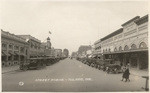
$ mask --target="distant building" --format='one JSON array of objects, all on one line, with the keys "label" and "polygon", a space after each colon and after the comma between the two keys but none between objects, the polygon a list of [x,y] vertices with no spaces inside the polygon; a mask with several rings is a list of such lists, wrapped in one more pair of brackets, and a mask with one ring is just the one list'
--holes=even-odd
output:
[{"label": "distant building", "polygon": [[1,30],[1,50],[2,54],[1,52],[2,66],[5,67],[3,66],[8,66],[19,65],[21,61],[22,62],[26,61],[28,55],[28,51],[27,53],[29,46],[28,48],[28,43],[25,41],[27,40],[18,36],[5,31]]},{"label": "distant building", "polygon": [[44,54],[42,55],[47,56],[54,56],[52,55],[53,51],[52,53],[53,49],[52,50],[51,45],[50,38],[48,37],[46,42],[42,42],[41,45],[41,50],[42,50]]},{"label": "distant building", "polygon": [[68,49],[64,49],[63,51],[63,55],[64,57],[68,57],[69,55],[69,50]]},{"label": "distant building", "polygon": [[77,56],[77,52],[72,52],[71,57],[72,57],[76,58]]},{"label": "distant building", "polygon": [[41,41],[34,37],[30,35],[17,35],[23,38],[27,41],[29,45],[28,54],[28,58],[30,58],[40,56],[44,53],[43,52],[41,49]]},{"label": "distant building", "polygon": [[62,49],[54,49],[54,56],[57,57],[62,57]]},{"label": "distant building", "polygon": [[91,50],[93,48],[89,45],[81,45],[78,50],[78,56],[85,56],[86,55],[86,51],[89,50]]}]

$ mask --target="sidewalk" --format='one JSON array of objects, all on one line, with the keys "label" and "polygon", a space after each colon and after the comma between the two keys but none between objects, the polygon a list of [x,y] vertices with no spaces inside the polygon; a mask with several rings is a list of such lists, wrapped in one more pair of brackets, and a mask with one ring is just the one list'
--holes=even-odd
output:
[{"label": "sidewalk", "polygon": [[149,74],[148,70],[140,70],[133,68],[131,68],[130,71],[131,74],[137,76],[149,76]]},{"label": "sidewalk", "polygon": [[12,71],[19,70],[19,65],[14,66],[4,67],[2,67],[2,74],[5,73]]}]

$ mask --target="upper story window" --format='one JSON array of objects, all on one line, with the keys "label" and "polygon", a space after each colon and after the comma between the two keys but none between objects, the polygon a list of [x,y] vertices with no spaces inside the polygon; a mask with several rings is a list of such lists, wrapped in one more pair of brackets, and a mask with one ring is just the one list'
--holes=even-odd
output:
[{"label": "upper story window", "polygon": [[19,50],[19,46],[14,46],[15,51],[16,50]]},{"label": "upper story window", "polygon": [[125,51],[129,50],[129,47],[126,45],[124,48]]},{"label": "upper story window", "polygon": [[122,47],[120,45],[119,50],[120,51],[122,51]]},{"label": "upper story window", "polygon": [[131,45],[131,50],[133,50],[137,49],[136,45],[134,44]]},{"label": "upper story window", "polygon": [[25,48],[24,47],[20,47],[20,52],[23,53],[24,53]]},{"label": "upper story window", "polygon": [[11,43],[9,46],[9,49],[13,49],[13,45]]},{"label": "upper story window", "polygon": [[2,44],[2,49],[6,49],[7,48],[7,44],[3,43]]},{"label": "upper story window", "polygon": [[147,48],[147,46],[145,42],[141,42],[139,46],[140,49]]}]

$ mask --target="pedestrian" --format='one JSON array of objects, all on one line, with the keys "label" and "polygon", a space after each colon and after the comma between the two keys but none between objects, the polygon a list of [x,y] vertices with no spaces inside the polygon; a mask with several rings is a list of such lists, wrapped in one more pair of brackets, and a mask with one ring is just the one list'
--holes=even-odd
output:
[{"label": "pedestrian", "polygon": [[128,79],[129,82],[130,81],[129,76],[130,75],[129,68],[127,66],[126,69],[124,73],[123,74],[121,82],[122,80],[123,82],[124,78],[126,83]]}]

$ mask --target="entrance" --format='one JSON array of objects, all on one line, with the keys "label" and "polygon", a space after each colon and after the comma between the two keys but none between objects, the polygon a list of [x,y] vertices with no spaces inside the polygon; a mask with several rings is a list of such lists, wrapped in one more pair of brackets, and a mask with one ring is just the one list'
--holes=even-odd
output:
[{"label": "entrance", "polygon": [[146,52],[140,52],[139,55],[139,63],[140,61],[139,69],[148,69],[148,51]]}]

